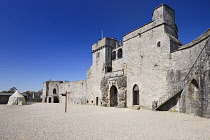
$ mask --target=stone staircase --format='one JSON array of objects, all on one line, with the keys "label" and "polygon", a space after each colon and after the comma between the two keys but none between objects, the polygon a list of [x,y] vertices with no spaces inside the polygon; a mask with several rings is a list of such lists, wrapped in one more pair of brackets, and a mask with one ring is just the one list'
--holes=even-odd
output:
[{"label": "stone staircase", "polygon": [[189,84],[189,82],[191,82],[192,75],[196,72],[196,70],[203,66],[205,63],[204,64],[202,60],[207,56],[208,58],[210,55],[210,38],[208,38],[206,43],[202,50],[201,51],[199,55],[191,68],[183,81],[178,84],[171,90],[166,94],[159,98],[158,100],[153,102],[152,104],[152,108],[153,110],[157,110],[164,104],[179,93],[183,90],[185,86]]}]

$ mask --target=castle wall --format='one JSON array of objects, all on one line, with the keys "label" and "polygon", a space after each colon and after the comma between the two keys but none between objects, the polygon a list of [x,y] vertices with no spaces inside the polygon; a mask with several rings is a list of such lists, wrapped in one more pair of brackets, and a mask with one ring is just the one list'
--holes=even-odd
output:
[{"label": "castle wall", "polygon": [[60,103],[64,103],[65,101],[65,96],[60,95],[67,92],[70,92],[70,94],[67,94],[68,103],[73,104],[86,104],[87,102],[87,98],[86,100],[87,94],[87,85],[86,80],[78,80],[80,81],[65,82],[60,84],[59,89],[60,93],[59,91],[59,97]]},{"label": "castle wall", "polygon": [[[49,82],[49,83],[48,87],[49,85],[48,95],[52,96],[53,95],[59,95],[59,84],[62,82],[60,81],[52,81],[54,82]],[[54,90],[56,91],[53,91]]]},{"label": "castle wall", "polygon": [[43,91],[42,98],[42,102],[49,102],[49,98],[46,97],[52,97],[50,102],[51,102],[53,103],[55,98],[53,97],[58,97],[59,95],[59,86],[61,82],[62,84],[62,81],[47,81],[43,83]]},{"label": "castle wall", "polygon": [[185,87],[182,93],[180,98],[179,109],[180,112],[185,113],[197,115],[203,117],[205,117],[210,118],[210,72],[210,61],[209,57],[210,47],[210,41],[205,45],[207,45],[203,51],[199,58],[195,64],[194,67],[192,71],[192,75],[189,82]]},{"label": "castle wall", "polygon": [[106,38],[106,37],[96,42],[98,43],[93,44],[92,48],[93,62],[92,66],[89,68],[86,75],[87,75],[87,91],[88,95],[87,96],[88,104],[92,104],[97,105],[95,104],[102,105],[106,105],[107,103],[102,100],[102,93],[100,88],[102,80],[104,77],[107,69],[105,68],[110,67],[111,67],[111,61],[112,49],[116,48],[117,44],[117,41],[111,38]]},{"label": "castle wall", "polygon": [[113,60],[112,63],[112,71],[116,71],[124,69],[123,68],[124,61],[123,58],[121,58],[119,59]]},{"label": "castle wall", "polygon": [[102,105],[102,99],[101,92],[100,88],[101,82],[104,76],[104,69],[101,65],[101,67],[95,66],[91,66],[89,70],[87,72],[87,94],[88,92],[87,98],[88,102],[89,100],[88,104],[96,105],[96,98],[98,98],[98,105]]},{"label": "castle wall", "polygon": [[[210,30],[209,30],[193,41],[186,45],[182,45],[177,38],[177,29],[174,18],[174,11],[169,7],[165,5],[161,5],[153,10],[152,21],[124,35],[120,46],[115,39],[105,37],[101,39],[96,43],[92,45],[92,64],[86,73],[86,79],[84,80],[70,82],[54,81],[48,81],[43,83],[43,97],[50,96],[59,96],[60,102],[64,102],[65,97],[61,96],[62,93],[69,92],[68,99],[68,103],[75,104],[86,104],[106,106],[125,107],[130,107],[137,105],[146,109],[151,109],[154,102],[177,86],[186,76],[196,60],[210,35]],[[209,96],[210,67],[209,57],[206,57],[197,64],[197,69],[191,78],[199,82],[197,90],[192,83],[184,88],[184,90],[169,100],[164,104],[164,108],[171,108],[182,112],[196,114],[200,116],[209,117],[210,111]],[[122,58],[118,58],[117,52],[122,48]],[[133,94],[135,85],[139,86],[134,90],[139,92],[139,94]],[[112,55],[115,50],[116,52],[116,60]],[[197,93],[191,97],[192,90]],[[137,98],[139,101],[139,105],[135,103]],[[205,61],[205,65],[201,66],[201,65],[199,65]],[[56,93],[52,92],[56,89]]]},{"label": "castle wall", "polygon": [[[127,66],[127,101],[128,107],[133,105],[133,87],[136,83],[139,87],[140,93],[140,104],[146,108],[151,108],[151,105],[154,100],[159,98],[161,95],[165,94],[168,89],[167,84],[166,78],[170,53],[169,38],[164,32],[164,26],[160,26],[141,34],[141,35],[124,42],[124,59]],[[160,43],[160,47],[156,46],[159,41]]]},{"label": "castle wall", "polygon": [[185,78],[191,67],[192,67],[199,55],[204,46],[205,46],[207,39],[203,39],[205,40],[196,41],[198,42],[191,44],[193,42],[189,43],[191,45],[189,46],[188,44],[183,46],[180,46],[180,48],[184,48],[187,46],[189,47],[185,49],[181,49],[175,52],[171,53],[171,66],[169,71],[168,69],[168,74],[167,79],[168,83],[173,87],[175,86]]},{"label": "castle wall", "polygon": [[[209,99],[208,101],[209,95],[209,87],[208,89],[209,81],[209,58],[207,54],[206,56],[207,51],[202,49],[207,45],[207,41],[210,35],[210,29],[203,34],[197,38],[193,41],[185,45],[181,46],[179,46],[179,49],[175,52],[171,53],[171,66],[169,70],[168,71],[167,81],[169,86],[171,86],[171,90],[177,89],[177,85],[183,81],[186,77],[186,84],[183,91],[174,98],[165,104],[162,108],[178,111],[185,113],[194,114],[200,116],[209,117]],[[192,81],[196,81],[198,87],[195,86]]]}]

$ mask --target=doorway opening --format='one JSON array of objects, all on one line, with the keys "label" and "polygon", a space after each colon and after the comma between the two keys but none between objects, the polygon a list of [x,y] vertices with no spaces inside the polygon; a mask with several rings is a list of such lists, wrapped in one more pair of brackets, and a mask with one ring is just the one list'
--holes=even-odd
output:
[{"label": "doorway opening", "polygon": [[116,107],[118,104],[118,98],[117,100],[118,96],[117,94],[118,92],[116,86],[113,85],[110,90],[110,106],[112,107]]},{"label": "doorway opening", "polygon": [[59,101],[58,97],[54,97],[54,103],[59,103]]},{"label": "doorway opening", "polygon": [[98,97],[96,97],[96,105],[98,105]]},{"label": "doorway opening", "polygon": [[134,85],[133,90],[133,105],[139,105],[139,89],[137,85]]},{"label": "doorway opening", "polygon": [[193,79],[190,84],[189,87],[189,93],[190,99],[195,99],[193,100],[198,99],[199,91],[199,86],[198,82],[194,79]]},{"label": "doorway opening", "polygon": [[47,102],[51,103],[51,97],[49,97],[49,101]]}]

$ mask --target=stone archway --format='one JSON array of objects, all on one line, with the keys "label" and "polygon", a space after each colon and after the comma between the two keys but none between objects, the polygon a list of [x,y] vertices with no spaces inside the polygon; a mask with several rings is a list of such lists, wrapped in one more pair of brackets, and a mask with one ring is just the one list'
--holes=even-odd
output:
[{"label": "stone archway", "polygon": [[194,79],[193,79],[190,84],[189,87],[189,93],[190,99],[194,99],[194,100],[198,99],[198,93],[199,95],[198,91],[199,93],[199,87],[198,82]]},{"label": "stone archway", "polygon": [[134,85],[133,90],[133,105],[139,105],[139,87],[136,85]]},{"label": "stone archway", "polygon": [[116,107],[118,104],[118,92],[116,86],[113,85],[110,90],[110,107]]}]

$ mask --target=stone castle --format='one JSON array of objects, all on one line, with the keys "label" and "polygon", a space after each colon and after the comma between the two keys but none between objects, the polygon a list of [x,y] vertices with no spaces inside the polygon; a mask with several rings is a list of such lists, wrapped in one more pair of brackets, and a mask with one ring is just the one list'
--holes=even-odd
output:
[{"label": "stone castle", "polygon": [[84,104],[113,107],[131,107],[145,109],[180,111],[178,112],[193,114],[204,117],[210,117],[210,39],[210,30],[208,30],[191,42],[185,45],[180,42],[177,35],[178,30],[175,21],[175,15],[174,10],[164,4],[162,4],[153,10],[152,21],[124,35],[122,40],[119,43],[116,39],[105,37],[101,39],[96,43],[92,45],[92,66],[90,66],[86,73],[86,79],[84,80],[68,82],[64,81],[47,81],[43,83],[43,90],[42,101],[47,103],[64,102],[64,97],[60,95],[69,91],[68,97],[68,103],[75,104]]}]

